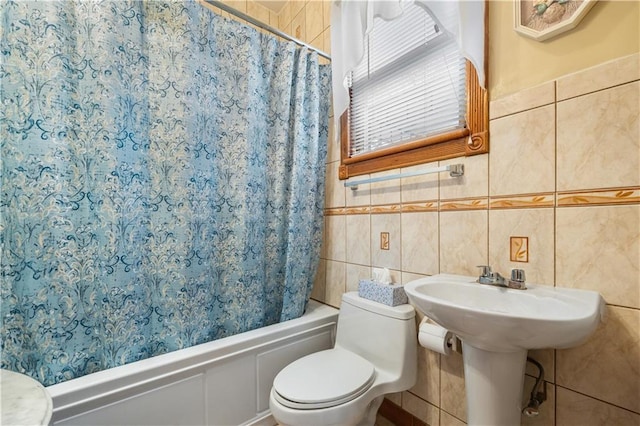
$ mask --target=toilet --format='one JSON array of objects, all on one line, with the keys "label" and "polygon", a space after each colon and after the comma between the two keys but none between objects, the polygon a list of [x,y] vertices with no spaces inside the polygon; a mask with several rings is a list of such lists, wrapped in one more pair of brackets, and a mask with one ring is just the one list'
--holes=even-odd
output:
[{"label": "toilet", "polygon": [[310,354],[293,362],[280,371],[274,380],[270,395],[270,407],[272,415],[280,425],[291,426],[336,425],[374,425],[377,411],[385,394],[407,390],[415,384],[417,365],[417,339],[414,308],[408,304],[391,307],[359,297],[357,291],[343,294],[338,320],[335,348]]}]

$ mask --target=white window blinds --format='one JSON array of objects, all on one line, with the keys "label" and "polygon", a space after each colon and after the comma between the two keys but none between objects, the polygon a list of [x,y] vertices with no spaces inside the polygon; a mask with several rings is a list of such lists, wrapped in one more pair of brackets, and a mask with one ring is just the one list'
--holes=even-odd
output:
[{"label": "white window blinds", "polygon": [[377,20],[365,44],[365,60],[350,74],[351,100],[349,111],[351,143],[349,155],[353,156],[465,127],[466,99],[466,85],[465,61],[454,40],[441,31],[425,9],[415,3],[407,6],[402,16],[392,21]]}]

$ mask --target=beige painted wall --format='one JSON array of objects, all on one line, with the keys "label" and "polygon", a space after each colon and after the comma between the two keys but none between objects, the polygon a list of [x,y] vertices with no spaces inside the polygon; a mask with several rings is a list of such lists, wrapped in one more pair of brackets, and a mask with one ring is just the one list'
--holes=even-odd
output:
[{"label": "beige painted wall", "polygon": [[490,1],[489,10],[489,91],[491,99],[496,99],[529,87],[620,57],[640,51],[640,1],[598,1],[576,28],[543,42],[539,42],[516,33],[513,28],[513,1]]}]

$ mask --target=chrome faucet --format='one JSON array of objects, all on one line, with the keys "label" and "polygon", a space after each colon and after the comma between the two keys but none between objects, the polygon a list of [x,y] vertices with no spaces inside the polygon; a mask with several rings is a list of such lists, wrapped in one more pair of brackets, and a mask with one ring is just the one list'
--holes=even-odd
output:
[{"label": "chrome faucet", "polygon": [[482,272],[477,281],[477,282],[481,284],[485,284],[501,286],[506,286],[505,282],[505,278],[498,273],[492,271],[492,267],[488,265],[480,265],[477,267],[482,268]]},{"label": "chrome faucet", "polygon": [[479,265],[478,267],[483,269],[477,281],[478,283],[483,284],[493,285],[523,290],[526,289],[525,276],[524,270],[520,269],[512,269],[511,274],[511,278],[507,281],[499,272],[493,272],[491,266],[487,265]]}]

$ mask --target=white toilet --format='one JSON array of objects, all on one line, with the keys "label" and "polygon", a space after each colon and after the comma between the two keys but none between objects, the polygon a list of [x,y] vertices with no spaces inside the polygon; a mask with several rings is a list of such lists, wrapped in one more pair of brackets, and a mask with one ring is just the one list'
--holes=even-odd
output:
[{"label": "white toilet", "polygon": [[411,305],[389,306],[358,297],[357,291],[343,294],[338,320],[335,348],[311,354],[297,360],[287,366],[275,377],[270,396],[270,408],[273,416],[280,425],[293,426],[336,425],[374,425],[376,414],[385,394],[407,390],[415,384],[417,365],[417,338],[414,309]]}]

